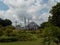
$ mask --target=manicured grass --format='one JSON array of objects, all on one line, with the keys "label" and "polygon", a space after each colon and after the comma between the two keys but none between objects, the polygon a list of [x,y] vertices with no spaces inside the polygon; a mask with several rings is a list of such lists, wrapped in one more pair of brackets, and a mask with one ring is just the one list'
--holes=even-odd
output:
[{"label": "manicured grass", "polygon": [[[39,39],[35,41],[23,41],[11,42],[3,42],[5,43],[1,42],[3,43],[0,42],[0,45],[43,45],[42,41],[42,37],[41,39]],[[52,43],[51,43],[50,45],[57,45]]]},{"label": "manicured grass", "polygon": [[20,42],[14,42],[4,43],[0,43],[0,45],[40,45],[40,43],[35,41],[23,41],[25,42],[22,41]]},{"label": "manicured grass", "polygon": [[41,40],[36,40],[38,41],[22,41],[14,42],[10,42],[0,43],[0,45],[42,45],[41,42]]}]

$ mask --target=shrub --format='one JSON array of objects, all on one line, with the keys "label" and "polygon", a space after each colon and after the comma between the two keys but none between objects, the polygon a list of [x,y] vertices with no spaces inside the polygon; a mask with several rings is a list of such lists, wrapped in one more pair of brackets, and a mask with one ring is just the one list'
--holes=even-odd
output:
[{"label": "shrub", "polygon": [[33,34],[26,32],[24,33],[20,33],[19,38],[20,41],[31,41],[36,39],[33,35]]},{"label": "shrub", "polygon": [[0,38],[0,42],[11,42],[19,40],[15,37],[11,37],[5,36],[1,36]]}]

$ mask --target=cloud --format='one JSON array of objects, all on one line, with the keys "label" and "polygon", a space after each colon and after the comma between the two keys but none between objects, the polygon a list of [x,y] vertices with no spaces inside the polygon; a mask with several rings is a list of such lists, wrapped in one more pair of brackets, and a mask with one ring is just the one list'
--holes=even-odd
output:
[{"label": "cloud", "polygon": [[[23,23],[24,19],[23,21],[24,17],[26,17],[28,19],[32,20],[37,23],[40,24],[43,22],[48,21],[48,16],[51,14],[49,12],[52,6],[56,4],[58,2],[60,2],[60,0],[48,0],[46,4],[45,2],[44,4],[45,0],[2,0],[3,3],[9,7],[10,8],[6,11],[1,11],[0,9],[0,17],[6,19],[4,18],[10,19],[13,23],[14,25],[16,21],[17,21],[19,25],[19,22]],[[46,9],[46,10],[45,11],[45,9]]]},{"label": "cloud", "polygon": [[60,2],[60,0],[55,0],[58,2]]}]

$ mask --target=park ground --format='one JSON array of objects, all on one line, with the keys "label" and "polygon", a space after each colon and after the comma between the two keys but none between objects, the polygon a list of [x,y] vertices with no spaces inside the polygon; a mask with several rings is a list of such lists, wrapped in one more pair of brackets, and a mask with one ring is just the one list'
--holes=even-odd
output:
[{"label": "park ground", "polygon": [[[43,39],[39,39],[35,41],[23,41],[11,42],[3,42],[1,43],[0,41],[0,45],[43,45],[42,40]],[[54,43],[50,44],[53,45],[53,44]],[[55,43],[54,45],[56,45]]]},{"label": "park ground", "polygon": [[10,42],[0,43],[0,45],[41,45],[41,42],[39,41],[19,41],[17,42]]}]

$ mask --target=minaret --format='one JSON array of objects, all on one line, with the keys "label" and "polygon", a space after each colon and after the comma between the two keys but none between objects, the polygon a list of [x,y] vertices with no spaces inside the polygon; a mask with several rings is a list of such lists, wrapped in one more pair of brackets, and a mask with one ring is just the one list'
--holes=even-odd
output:
[{"label": "minaret", "polygon": [[17,26],[17,21],[15,21],[15,26]]},{"label": "minaret", "polygon": [[24,17],[24,27],[26,27],[26,17]]},{"label": "minaret", "polygon": [[29,23],[29,18],[28,20],[28,25]]}]

